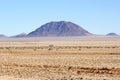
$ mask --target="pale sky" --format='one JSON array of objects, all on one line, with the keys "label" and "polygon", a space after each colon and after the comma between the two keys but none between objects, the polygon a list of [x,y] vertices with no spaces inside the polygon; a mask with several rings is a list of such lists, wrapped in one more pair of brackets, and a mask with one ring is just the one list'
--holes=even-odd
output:
[{"label": "pale sky", "polygon": [[4,34],[8,36],[10,36],[18,34],[23,32],[28,33],[34,30],[44,24],[53,21],[70,21],[79,25],[90,32],[96,34],[106,34],[110,32],[114,32],[118,34],[120,34],[120,0],[0,0],[0,34]]}]

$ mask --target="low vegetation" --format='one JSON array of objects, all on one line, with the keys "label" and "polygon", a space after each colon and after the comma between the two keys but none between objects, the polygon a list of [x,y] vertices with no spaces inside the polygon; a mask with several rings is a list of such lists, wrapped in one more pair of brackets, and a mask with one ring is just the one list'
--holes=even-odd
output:
[{"label": "low vegetation", "polygon": [[65,42],[61,40],[60,41],[42,42],[0,42],[0,80],[48,80],[119,80],[120,78],[120,48],[119,39],[115,40],[105,42],[101,40],[94,42],[96,41],[83,41],[81,40],[76,43],[75,41],[69,41]]}]

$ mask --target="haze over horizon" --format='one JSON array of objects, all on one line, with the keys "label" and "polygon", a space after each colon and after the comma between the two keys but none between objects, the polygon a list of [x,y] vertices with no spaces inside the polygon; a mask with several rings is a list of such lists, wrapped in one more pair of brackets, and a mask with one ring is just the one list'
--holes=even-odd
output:
[{"label": "haze over horizon", "polygon": [[120,15],[119,17],[120,11],[120,0],[58,0],[60,1],[54,0],[49,0],[51,1],[45,0],[1,0],[0,3],[0,12],[1,10],[0,17],[0,34],[4,34],[8,36],[10,36],[18,34],[23,32],[28,33],[35,30],[37,28],[46,23],[53,21],[69,21],[77,24],[85,29],[90,32],[94,34],[106,34],[112,32],[116,32],[114,33],[120,34],[120,25],[119,20],[120,22]]}]

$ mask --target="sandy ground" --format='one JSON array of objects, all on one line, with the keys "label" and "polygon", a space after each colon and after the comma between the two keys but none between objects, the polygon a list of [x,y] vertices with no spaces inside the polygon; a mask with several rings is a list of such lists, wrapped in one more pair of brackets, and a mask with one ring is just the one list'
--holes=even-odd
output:
[{"label": "sandy ground", "polygon": [[[59,39],[53,38],[45,38],[27,39],[1,39],[0,42],[0,80],[120,80],[120,38],[118,37],[113,38],[109,37],[105,38],[101,37],[95,39],[95,37],[90,37],[88,38],[84,37],[80,38],[78,37],[76,38],[71,38],[73,39],[67,38],[57,38]],[[71,40],[66,40],[69,39]]]}]

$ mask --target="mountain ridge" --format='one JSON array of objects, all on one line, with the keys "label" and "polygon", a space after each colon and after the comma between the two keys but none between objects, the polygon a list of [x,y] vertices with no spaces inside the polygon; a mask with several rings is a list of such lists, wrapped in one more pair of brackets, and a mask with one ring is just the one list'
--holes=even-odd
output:
[{"label": "mountain ridge", "polygon": [[[66,36],[70,37],[71,35],[71,37],[78,36],[99,36],[101,35],[93,34],[91,33],[86,30],[80,26],[72,22],[66,21],[53,21],[49,22],[45,24],[42,25],[33,31],[29,32],[31,33],[25,34],[27,33],[23,33],[16,35],[8,37],[10,36],[6,36],[2,34],[0,34],[0,38],[15,38],[30,37],[65,37],[63,36],[67,37]],[[114,36],[112,37],[116,36],[120,36],[120,35],[119,35],[115,33],[111,32],[112,33],[109,33],[105,35],[102,35],[107,37],[108,36]]]}]

